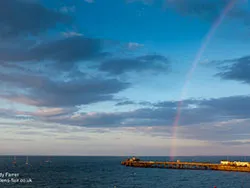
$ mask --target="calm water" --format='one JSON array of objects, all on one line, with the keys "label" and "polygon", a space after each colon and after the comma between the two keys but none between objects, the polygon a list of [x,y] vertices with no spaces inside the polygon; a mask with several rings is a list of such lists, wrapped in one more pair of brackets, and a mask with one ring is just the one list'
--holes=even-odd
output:
[{"label": "calm water", "polygon": [[[52,188],[95,188],[93,187],[102,188],[149,188],[183,188],[213,188],[215,185],[218,188],[250,188],[250,173],[231,172],[209,171],[182,170],[162,169],[138,168],[124,167],[119,163],[128,157],[51,157],[52,163],[50,164],[45,164],[46,157],[29,157],[29,161],[32,166],[26,166],[24,165],[26,158],[24,157],[17,157],[17,161],[18,167],[12,167],[12,163],[13,157],[5,156],[0,158],[0,173],[18,173],[19,177],[13,179],[19,179],[19,181],[28,181],[32,180],[32,182],[20,183],[0,183],[1,188],[9,187]],[[179,157],[177,158],[183,161],[203,161],[218,162],[222,159],[226,159],[228,157]],[[139,157],[142,159],[149,160],[168,161],[168,157]],[[250,161],[250,157],[229,157],[229,160],[245,160]]]}]

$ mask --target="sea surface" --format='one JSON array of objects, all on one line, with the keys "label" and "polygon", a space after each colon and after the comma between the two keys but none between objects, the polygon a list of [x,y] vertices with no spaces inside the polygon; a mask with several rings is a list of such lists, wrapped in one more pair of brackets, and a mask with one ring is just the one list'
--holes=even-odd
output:
[{"label": "sea surface", "polygon": [[[17,156],[17,166],[13,167],[12,163],[13,159],[13,156],[2,156],[0,159],[0,188],[10,187],[21,188],[86,188],[169,188],[214,188],[215,185],[218,188],[250,188],[250,173],[238,172],[229,172],[204,170],[184,170],[168,169],[146,168],[135,168],[123,166],[119,163],[129,157],[50,157],[51,163],[45,163],[48,157],[41,157],[29,156],[29,165],[25,165],[26,160],[26,156]],[[250,157],[176,157],[175,161],[178,159],[182,161],[198,161],[219,163],[223,159],[246,161],[250,161]],[[138,157],[143,160],[169,161],[169,157]],[[17,176],[12,179],[6,176]],[[4,182],[8,179],[13,182]],[[1,177],[1,173],[4,174],[5,177]],[[14,184],[13,181],[20,181]]]}]

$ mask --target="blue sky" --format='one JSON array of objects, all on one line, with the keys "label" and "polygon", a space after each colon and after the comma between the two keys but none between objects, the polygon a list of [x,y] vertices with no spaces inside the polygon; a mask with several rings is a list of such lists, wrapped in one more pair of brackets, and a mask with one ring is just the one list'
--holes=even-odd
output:
[{"label": "blue sky", "polygon": [[[0,104],[0,125],[2,132],[0,140],[5,146],[0,150],[0,154],[79,155],[170,155],[172,139],[176,140],[176,155],[248,155],[250,129],[249,125],[250,95],[250,57],[249,53],[250,43],[250,11],[248,2],[243,0],[170,0],[109,0],[105,1],[97,0],[52,1],[44,0],[10,0],[0,2],[0,81],[1,85]],[[226,15],[207,45],[187,86],[185,96],[181,97],[188,73],[200,48],[211,28],[230,2],[234,5]],[[176,134],[172,133],[179,100],[183,100],[181,115]]]}]

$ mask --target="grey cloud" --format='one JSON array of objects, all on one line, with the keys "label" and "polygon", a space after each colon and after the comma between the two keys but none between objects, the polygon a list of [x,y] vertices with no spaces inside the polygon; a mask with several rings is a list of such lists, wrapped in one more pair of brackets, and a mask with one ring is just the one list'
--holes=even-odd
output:
[{"label": "grey cloud", "polygon": [[[28,114],[26,112],[10,109],[0,108],[0,116],[1,118],[12,119],[22,119],[21,117],[23,116],[24,117]],[[6,124],[9,125],[8,121]],[[3,125],[5,124],[4,122]],[[26,118],[22,118],[24,119]]]},{"label": "grey cloud", "polygon": [[27,50],[21,48],[17,48],[13,49],[14,48],[7,48],[4,47],[0,48],[0,56],[1,54],[0,60],[1,62],[5,61],[16,62],[27,61],[31,59]]},{"label": "grey cloud", "polygon": [[11,111],[7,109],[0,109],[0,117],[5,118],[12,118],[13,117],[11,113],[13,111]]},{"label": "grey cloud", "polygon": [[0,65],[1,67],[6,69],[6,68],[10,70],[14,70],[22,72],[26,72],[30,70],[31,69],[25,68],[26,67],[19,65],[21,64],[9,63],[5,62],[1,62]]},{"label": "grey cloud", "polygon": [[[188,125],[204,123],[209,122],[214,122],[233,119],[242,118],[250,118],[248,111],[250,110],[250,96],[237,96],[233,97],[227,97],[223,98],[206,100],[188,101],[183,102],[192,104],[196,103],[197,106],[193,108],[186,107],[181,110],[180,120],[179,125]],[[152,126],[161,125],[159,126],[169,125],[173,125],[174,121],[176,117],[177,110],[174,106],[172,107],[144,108],[120,114],[114,114],[114,117],[110,115],[106,118],[114,118],[120,121],[120,125],[125,126],[140,126],[145,125]],[[118,125],[116,120],[114,125]]]},{"label": "grey cloud", "polygon": [[120,126],[123,119],[126,118],[126,112],[125,114],[121,113],[87,113],[83,114],[80,114],[79,117],[77,117],[71,120],[67,118],[61,118],[63,119],[57,118],[59,119],[52,118],[51,121],[53,121],[56,123],[61,123],[64,121],[69,124],[74,125],[88,127],[109,127],[109,126],[113,127]]},{"label": "grey cloud", "polygon": [[233,146],[237,146],[246,145],[250,145],[250,141],[225,141],[220,143],[224,144],[222,145]]},{"label": "grey cloud", "polygon": [[62,140],[77,141],[86,141],[91,139],[92,138],[85,136],[86,137],[73,136],[75,137],[71,136],[67,136],[69,137],[59,137],[55,138],[58,140]]},{"label": "grey cloud", "polygon": [[[200,124],[194,127],[190,126],[189,128],[180,128],[178,131],[180,137],[188,139],[192,139],[208,141],[215,141],[219,143],[220,143],[226,140],[227,141],[232,141],[249,139],[250,131],[250,127],[248,126],[249,120],[248,118],[247,120],[237,123],[236,121],[232,120],[227,123],[223,124],[225,122],[216,122]],[[244,133],[249,133],[247,134],[242,134]]]},{"label": "grey cloud", "polygon": [[[91,113],[79,114],[73,118],[69,118],[72,116],[54,118],[54,117],[47,119],[47,121],[51,121],[55,123],[62,123],[81,126],[106,127],[129,126],[169,126],[173,125],[176,117],[177,109],[169,107],[160,107],[156,108],[143,108],[127,112],[113,113]],[[193,108],[186,107],[181,110],[181,112],[179,124],[184,126],[205,123],[214,123],[233,119],[250,118],[249,111],[250,106],[248,101],[250,101],[250,96],[239,96],[237,97],[233,97],[214,99],[197,101],[197,107]],[[241,104],[243,103],[247,103],[241,107],[237,108],[234,104]]]},{"label": "grey cloud", "polygon": [[135,72],[151,71],[155,71],[162,72],[169,71],[169,68],[170,62],[166,57],[159,55],[144,55],[146,56],[142,56],[134,58],[115,58],[111,59],[101,62],[99,69],[101,71],[107,72],[114,75],[118,75],[122,74],[126,72],[137,71]]},{"label": "grey cloud", "polygon": [[[167,57],[159,55],[146,55],[133,58],[112,58],[113,54],[108,51],[112,48],[120,47],[120,42],[101,39],[87,38],[83,36],[73,36],[53,41],[45,42],[34,45],[14,46],[9,44],[5,46],[0,46],[0,65],[3,67],[21,69],[24,67],[38,66],[49,71],[54,70],[59,70],[68,71],[77,68],[80,61],[85,61],[86,63],[86,67],[92,69],[92,68],[112,74],[118,75],[126,72],[135,71],[141,72],[146,71],[168,71],[170,63]],[[92,61],[91,64],[86,61]]]},{"label": "grey cloud", "polygon": [[44,76],[35,75],[15,74],[3,74],[3,72],[0,76],[1,83],[2,82],[8,83],[12,87],[21,89],[26,92],[11,91],[7,91],[1,94],[1,97],[6,99],[25,104],[39,106],[62,107],[79,105],[84,104],[88,104],[113,99],[113,94],[117,93],[127,88],[130,84],[113,79],[90,78],[82,77],[81,79],[77,79],[68,81],[56,81]]},{"label": "grey cloud", "polygon": [[119,102],[114,105],[118,106],[122,106],[135,104],[133,105],[136,105],[149,106],[153,106],[154,104],[150,102],[146,101],[142,101],[138,102],[130,100],[126,100]]},{"label": "grey cloud", "polygon": [[[53,116],[47,117],[39,115],[38,113],[33,113],[35,121],[39,120],[39,122],[43,121],[43,124],[50,123],[57,123],[69,125],[88,127],[123,127],[122,129],[158,137],[167,138],[169,139],[172,138],[172,124],[156,124],[160,122],[155,119],[150,119],[151,123],[156,123],[151,125],[146,124],[146,121],[140,121],[140,118],[144,119],[152,117],[157,118],[156,114],[150,116],[151,111],[149,109],[145,109],[124,113],[86,113],[78,114],[78,116],[61,116],[63,117]],[[249,145],[250,125],[249,127],[250,118],[246,119],[231,119],[227,121],[220,121],[220,119],[216,119],[218,120],[213,122],[207,121],[202,121],[196,124],[189,124],[189,126],[183,126],[187,124],[180,124],[177,128],[178,134],[178,138],[196,140],[223,145]],[[69,128],[65,131],[63,127],[58,126],[58,130],[52,131],[51,129],[50,134],[61,132],[65,133],[74,132],[85,131],[81,128],[73,127],[71,128],[77,128],[76,130]],[[57,139],[70,140],[84,140],[89,138],[83,137],[61,137]],[[17,114],[27,114],[27,112],[23,112],[12,110],[7,110],[13,117]],[[93,129],[92,132],[103,133],[110,130],[102,129]],[[23,131],[17,134],[32,134],[32,130],[30,129],[27,131],[29,132]],[[164,119],[163,114],[159,116],[162,119]],[[128,119],[132,120],[131,124],[129,123]],[[127,120],[127,124],[122,124],[122,122],[126,122]],[[129,129],[132,125],[133,129]],[[183,116],[187,116],[184,113]],[[198,117],[201,114],[197,114]],[[212,114],[206,114],[209,116]],[[165,123],[167,120],[165,118]],[[137,112],[136,116],[135,112]],[[35,122],[32,123],[36,124]]]},{"label": "grey cloud", "polygon": [[[182,109],[181,112],[180,120],[180,124],[190,124],[206,122],[212,122],[220,120],[225,120],[239,118],[249,118],[248,110],[250,110],[250,96],[231,96],[233,97],[214,98],[210,99],[192,100],[184,100],[183,103],[184,104]],[[164,104],[167,106],[159,109],[165,110],[170,110],[169,107],[171,107],[173,103],[172,102],[169,104]]]},{"label": "grey cloud", "polygon": [[159,107],[172,108],[177,108],[178,106],[178,101],[162,101],[164,102],[159,102],[154,104],[155,107]]},{"label": "grey cloud", "polygon": [[147,101],[143,101],[138,103],[139,105],[148,106],[152,106],[152,103]]},{"label": "grey cloud", "polygon": [[115,105],[117,106],[121,106],[126,105],[137,104],[135,102],[131,101],[122,101],[124,102],[119,102]]},{"label": "grey cloud", "polygon": [[37,62],[45,60],[49,60],[54,61],[53,65],[58,69],[68,70],[74,67],[75,62],[83,60],[91,60],[100,58],[104,58],[108,53],[102,52],[102,47],[103,41],[99,39],[93,39],[87,38],[80,36],[73,36],[75,37],[70,37],[50,42],[39,44],[30,49],[16,48],[6,48],[2,47],[0,50],[0,61],[17,62],[21,62],[32,61]]},{"label": "grey cloud", "polygon": [[157,137],[178,139],[179,138],[183,139],[198,140],[203,141],[209,143],[224,145],[230,145],[231,142],[233,146],[234,145],[244,145],[248,143],[249,139],[250,131],[250,127],[249,125],[250,119],[232,119],[234,120],[202,123],[190,126],[181,126],[176,127],[176,132],[178,132],[178,136],[173,138],[173,127],[169,126],[165,126],[143,127],[138,127],[134,128],[133,132],[138,132]]},{"label": "grey cloud", "polygon": [[36,131],[17,131],[19,132],[15,132],[15,134],[22,135],[32,136],[33,134],[33,136],[36,135],[48,137],[53,137],[57,134],[51,132],[45,133],[46,132]]},{"label": "grey cloud", "polygon": [[71,18],[61,13],[50,10],[35,2],[31,2],[22,0],[9,0],[5,1],[1,0],[0,3],[0,25],[1,27],[0,32],[0,36],[4,38],[7,37],[13,37],[21,35],[30,35],[28,34],[36,35],[50,28],[55,27],[57,23],[71,23]]},{"label": "grey cloud", "polygon": [[250,100],[250,96],[230,96],[232,97],[227,97],[215,99],[205,100],[200,103],[200,105],[205,107],[210,108],[216,109],[217,113],[221,114],[222,115],[240,118],[248,118],[249,116],[248,112],[249,108]]},{"label": "grey cloud", "polygon": [[11,141],[22,142],[23,141],[28,142],[35,141],[31,139],[14,138],[1,138],[1,140],[6,141]]},{"label": "grey cloud", "polygon": [[[168,126],[173,125],[174,122],[177,114],[177,109],[173,108],[165,108],[161,107],[159,108],[144,108],[134,111],[129,114],[129,118],[134,119],[134,121],[128,121],[128,125],[132,126],[133,124],[138,126],[142,125],[153,126]],[[218,120],[217,116],[214,112],[214,109],[210,108],[199,108],[195,109],[182,109],[181,111],[181,115],[179,120],[179,124],[182,125],[190,125],[199,123],[204,122],[213,122]]]},{"label": "grey cloud", "polygon": [[243,57],[235,59],[222,61],[223,62],[217,61],[213,62],[213,64],[217,63],[217,67],[218,67],[220,71],[216,76],[218,76],[223,79],[228,80],[234,80],[249,84],[250,84],[250,56],[247,56]]},{"label": "grey cloud", "polygon": [[[143,126],[172,126],[176,118],[177,110],[175,107],[167,105],[166,107],[161,107],[143,108],[131,111],[124,112],[100,113],[73,113],[73,111],[69,112],[69,114],[60,114],[48,116],[40,113],[29,113],[28,115],[37,120],[46,122],[51,123],[55,123],[87,127],[120,127]],[[189,102],[192,104],[196,103],[196,107],[186,107],[182,108],[180,117],[179,118],[179,125],[184,126],[192,126],[200,124],[213,123],[215,124],[219,122],[226,121],[241,119],[249,119],[250,117],[249,113],[250,107],[250,96],[236,96],[232,97],[228,97],[215,99],[204,100],[184,101],[185,104]]]},{"label": "grey cloud", "polygon": [[61,62],[70,62],[82,60],[87,60],[94,57],[98,56],[102,46],[101,45],[101,40],[97,39],[92,39],[83,37],[75,36],[77,37],[72,37],[45,44],[40,45],[30,51],[30,57],[32,58],[33,55],[34,60],[41,60],[45,59],[58,61]]}]

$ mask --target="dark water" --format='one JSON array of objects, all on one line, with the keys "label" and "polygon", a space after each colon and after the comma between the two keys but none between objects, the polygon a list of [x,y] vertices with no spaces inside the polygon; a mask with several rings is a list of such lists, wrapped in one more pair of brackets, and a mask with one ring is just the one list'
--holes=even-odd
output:
[{"label": "dark water", "polygon": [[[153,188],[213,188],[215,185],[218,188],[250,188],[250,173],[213,171],[189,170],[183,170],[147,168],[133,168],[120,165],[121,161],[128,157],[51,157],[52,164],[45,164],[46,157],[29,157],[29,161],[32,166],[24,166],[26,157],[17,157],[17,167],[12,167],[12,163],[13,157],[5,156],[0,158],[0,173],[18,173],[19,177],[13,179],[19,179],[19,181],[28,181],[32,180],[32,182],[20,183],[0,183],[0,188],[16,187],[35,188],[95,188],[93,187],[102,188]],[[219,163],[220,159],[227,159],[227,157],[177,157],[182,161],[203,161]],[[167,161],[170,159],[166,157],[139,157],[144,160],[150,160]],[[250,157],[229,157],[229,160],[245,160],[250,161]]]}]

